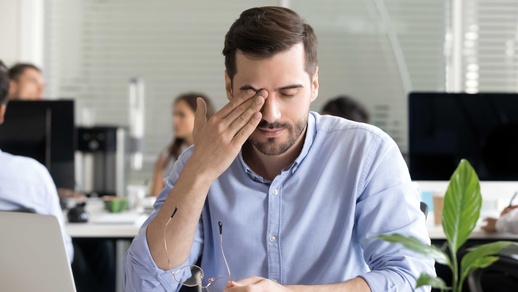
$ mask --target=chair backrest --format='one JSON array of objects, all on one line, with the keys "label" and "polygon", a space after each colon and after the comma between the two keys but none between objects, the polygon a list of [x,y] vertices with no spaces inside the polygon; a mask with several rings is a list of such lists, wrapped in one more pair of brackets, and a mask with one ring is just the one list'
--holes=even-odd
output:
[{"label": "chair backrest", "polygon": [[15,212],[0,212],[0,274],[3,278],[0,282],[0,291],[32,291],[49,292],[53,291],[76,292],[70,265],[68,261],[59,223],[54,216]]},{"label": "chair backrest", "polygon": [[426,203],[421,201],[420,204],[420,210],[424,213],[425,217],[426,219],[428,214],[429,209],[427,204]]},{"label": "chair backrest", "polygon": [[518,289],[518,260],[504,255],[499,255],[499,260],[498,260],[487,268],[479,269],[475,270],[468,278],[468,285],[471,292],[485,292],[492,291],[490,292],[517,291]]}]

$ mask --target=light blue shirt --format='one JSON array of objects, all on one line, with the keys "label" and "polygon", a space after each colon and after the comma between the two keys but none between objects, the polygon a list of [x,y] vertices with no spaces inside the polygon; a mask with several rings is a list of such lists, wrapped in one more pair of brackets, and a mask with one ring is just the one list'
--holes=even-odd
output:
[{"label": "light blue shirt", "polygon": [[[414,253],[397,244],[388,243],[374,237],[381,234],[394,233],[417,237],[424,242],[430,243],[423,214],[420,210],[417,189],[411,181],[407,167],[395,142],[386,134],[374,126],[362,124],[331,116],[322,116],[313,112],[309,115],[307,131],[302,151],[293,164],[284,170],[270,183],[251,171],[240,154],[230,166],[211,186],[202,213],[189,258],[181,266],[194,263],[203,254],[201,265],[205,273],[205,279],[227,275],[219,246],[218,220],[223,223],[223,245],[233,279],[237,280],[250,276],[262,276],[283,284],[322,284],[342,282],[357,276],[364,277],[373,291],[412,291],[418,276],[423,272],[435,275],[433,260]],[[170,272],[159,269],[151,258],[146,239],[146,228],[156,211],[143,226],[127,252],[124,262],[126,291],[175,291],[178,287]],[[165,181],[166,186],[157,199],[155,209],[161,207],[192,151],[191,147],[180,157],[171,174]]]},{"label": "light blue shirt", "polygon": [[70,236],[66,232],[63,214],[60,205],[56,187],[47,169],[42,164],[31,158],[13,155],[0,151],[0,210],[13,210],[25,208],[30,209],[34,209],[36,213],[46,215],[52,215],[56,217],[60,225],[69,262],[72,262],[74,251]]}]

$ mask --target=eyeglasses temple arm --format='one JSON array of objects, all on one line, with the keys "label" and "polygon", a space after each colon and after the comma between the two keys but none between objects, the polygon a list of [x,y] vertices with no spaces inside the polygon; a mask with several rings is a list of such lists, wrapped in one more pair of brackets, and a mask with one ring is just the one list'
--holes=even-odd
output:
[{"label": "eyeglasses temple arm", "polygon": [[172,213],[165,226],[164,229],[163,238],[164,236],[164,246],[168,263],[169,265],[169,270],[171,270],[172,269],[170,259],[169,259],[167,243],[166,238],[166,230],[168,225],[171,220],[175,215],[178,209],[175,205],[175,208]]},{"label": "eyeglasses temple arm", "polygon": [[219,227],[220,239],[220,246],[222,255],[226,266],[229,277],[229,280],[232,281],[232,278],[229,266],[225,255],[224,252],[222,238],[222,225],[223,225],[221,221],[218,222]]}]

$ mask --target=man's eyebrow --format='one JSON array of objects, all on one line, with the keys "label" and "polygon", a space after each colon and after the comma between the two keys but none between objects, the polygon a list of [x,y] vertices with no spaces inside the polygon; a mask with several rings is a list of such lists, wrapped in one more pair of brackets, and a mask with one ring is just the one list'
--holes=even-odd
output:
[{"label": "man's eyebrow", "polygon": [[289,85],[285,86],[275,89],[275,91],[281,91],[286,90],[299,88],[303,88],[303,85],[301,84],[292,84],[294,85]]}]

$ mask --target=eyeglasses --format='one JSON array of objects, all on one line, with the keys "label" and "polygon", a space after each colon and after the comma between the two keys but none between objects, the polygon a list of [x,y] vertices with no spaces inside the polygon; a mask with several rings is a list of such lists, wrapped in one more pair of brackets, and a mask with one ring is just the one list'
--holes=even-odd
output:
[{"label": "eyeglasses", "polygon": [[[208,279],[206,285],[203,286],[204,272],[200,266],[194,265],[188,265],[181,267],[177,270],[171,272],[175,281],[180,284],[185,286],[192,287],[198,287],[205,288],[208,292],[210,286],[214,285],[214,283],[225,283],[232,280],[231,273],[229,267],[223,248],[223,240],[222,233],[223,225],[221,221],[218,222],[219,228],[220,244],[220,248],[222,255],[227,271],[228,275],[219,277],[213,277]],[[176,206],[171,215],[164,228],[164,245],[169,266],[170,271],[172,269],[170,260],[168,255],[168,251],[166,237],[166,230],[168,225],[177,212],[178,208]],[[188,278],[184,277],[188,276]]]}]

